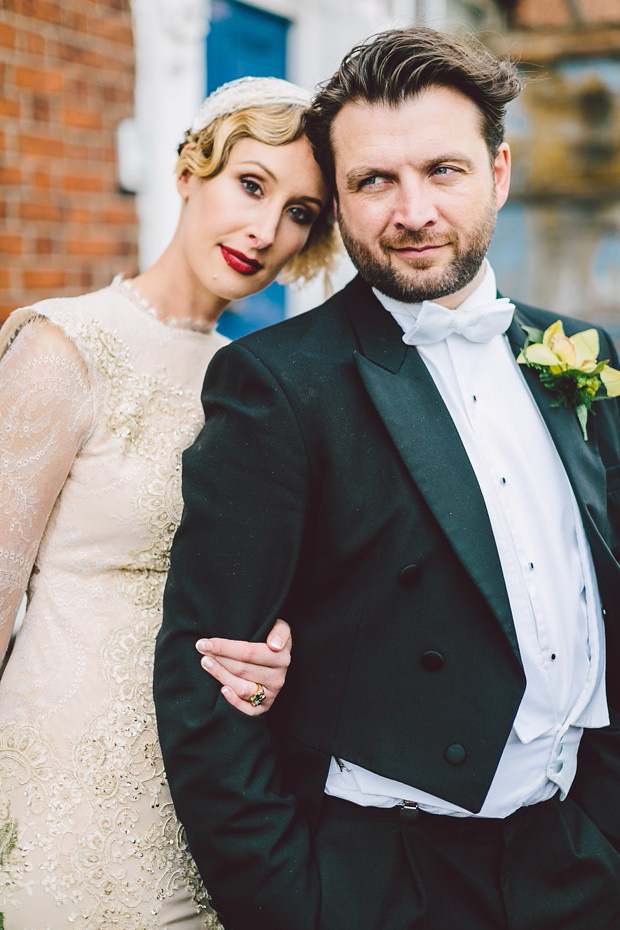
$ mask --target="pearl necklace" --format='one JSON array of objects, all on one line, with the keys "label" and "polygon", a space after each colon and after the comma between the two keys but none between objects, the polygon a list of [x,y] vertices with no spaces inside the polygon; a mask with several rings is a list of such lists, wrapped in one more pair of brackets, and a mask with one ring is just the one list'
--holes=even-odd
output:
[{"label": "pearl necklace", "polygon": [[113,278],[112,286],[120,291],[140,310],[146,313],[164,325],[174,328],[205,334],[211,333],[215,329],[215,324],[189,317],[184,318],[166,317],[146,300],[136,288],[132,287],[129,281],[119,274]]}]

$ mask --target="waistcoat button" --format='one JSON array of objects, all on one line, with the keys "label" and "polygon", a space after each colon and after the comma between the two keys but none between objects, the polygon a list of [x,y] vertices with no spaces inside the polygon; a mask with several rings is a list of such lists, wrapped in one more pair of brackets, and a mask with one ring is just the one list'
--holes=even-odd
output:
[{"label": "waistcoat button", "polygon": [[416,583],[421,573],[421,570],[419,566],[415,564],[410,564],[405,566],[400,570],[399,579],[401,583],[407,586],[411,586]]},{"label": "waistcoat button", "polygon": [[444,663],[444,659],[441,653],[434,650],[430,650],[423,653],[421,657],[421,664],[424,669],[430,672],[435,672],[440,670]]},{"label": "waistcoat button", "polygon": [[465,761],[467,754],[466,749],[460,744],[456,743],[448,746],[445,751],[445,757],[448,763],[452,765],[460,765]]}]

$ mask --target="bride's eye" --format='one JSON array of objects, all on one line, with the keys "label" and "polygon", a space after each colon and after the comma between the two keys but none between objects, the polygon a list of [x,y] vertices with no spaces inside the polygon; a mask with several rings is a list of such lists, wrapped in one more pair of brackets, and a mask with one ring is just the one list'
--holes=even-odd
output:
[{"label": "bride's eye", "polygon": [[307,208],[300,206],[294,206],[289,209],[289,213],[294,221],[299,225],[308,225],[313,222],[314,217],[311,212]]},{"label": "bride's eye", "polygon": [[240,180],[241,185],[246,191],[246,192],[252,196],[259,196],[262,192],[261,188],[258,182],[252,178],[246,177],[242,177]]}]

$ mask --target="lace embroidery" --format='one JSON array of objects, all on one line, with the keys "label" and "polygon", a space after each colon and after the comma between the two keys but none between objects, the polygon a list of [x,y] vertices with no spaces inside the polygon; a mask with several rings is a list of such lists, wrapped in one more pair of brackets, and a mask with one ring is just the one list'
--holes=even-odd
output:
[{"label": "lace embroidery", "polygon": [[[140,340],[125,342],[114,327],[73,313],[63,305],[52,312],[59,325],[73,333],[95,381],[88,388],[90,433],[61,496],[70,517],[43,538],[38,557],[41,569],[24,627],[9,667],[13,681],[3,681],[3,701],[13,702],[12,719],[26,696],[30,725],[13,720],[0,729],[0,798],[11,798],[12,809],[0,806],[0,849],[5,851],[0,877],[1,900],[14,906],[16,916],[33,899],[43,916],[19,923],[70,926],[76,930],[164,930],[166,908],[180,906],[193,930],[222,930],[198,874],[170,799],[157,738],[151,683],[155,635],[159,626],[169,549],[181,515],[181,452],[194,438],[203,420],[198,396],[202,369],[189,378],[189,369],[151,364],[136,372],[129,346],[147,347]],[[50,690],[50,680],[23,696],[24,660],[41,641],[36,625],[47,621],[45,610],[50,610],[54,625],[46,630],[59,657],[58,694]],[[76,708],[76,728],[44,738],[39,724],[43,716],[63,708],[65,691],[75,696],[76,677],[86,699],[83,682],[91,680],[96,710]],[[98,537],[80,517],[82,513],[97,514]],[[17,569],[23,586],[29,569],[27,554]],[[206,366],[208,355],[192,350],[193,365]],[[70,563],[70,576],[61,574],[57,554]],[[155,345],[152,359],[162,359],[162,345]],[[166,371],[181,371],[176,384]],[[98,415],[92,429],[93,398]],[[32,497],[29,491],[22,494],[26,506]]]},{"label": "lace embroidery", "polygon": [[93,348],[95,365],[105,377],[108,389],[104,409],[110,431],[122,441],[130,446],[141,456],[150,461],[156,460],[160,454],[162,439],[172,440],[175,445],[183,447],[184,432],[179,426],[179,421],[191,420],[196,433],[201,421],[194,395],[169,381],[163,373],[157,375],[137,374],[130,364],[128,347],[117,336],[94,321],[90,321],[80,329],[81,337]]},{"label": "lace embroidery", "polygon": [[29,320],[13,334],[0,366],[0,569],[0,633],[13,623],[19,603],[27,585],[48,513],[42,502],[49,496],[53,500],[56,483],[64,480],[73,453],[92,415],[92,404],[85,368],[74,347],[64,335],[47,321],[36,318]]},{"label": "lace embroidery", "polygon": [[[152,533],[152,541],[150,546],[141,551],[132,553],[138,564],[149,565],[162,572],[167,572],[169,568],[169,554],[175,532],[180,522],[182,510],[181,477],[181,464],[182,450],[174,447],[164,460],[154,463],[150,475],[142,482],[136,503],[136,511],[144,527]],[[186,444],[188,445],[194,435],[194,425],[191,421],[186,428],[191,435]]]},{"label": "lace embroidery", "polygon": [[10,788],[21,785],[26,793],[28,813],[37,816],[44,814],[48,801],[48,787],[54,776],[48,761],[48,748],[34,728],[28,726],[8,725],[0,728],[0,807],[0,835],[3,839],[3,853],[0,863],[0,875],[3,900],[12,901],[12,891],[34,884],[32,877],[33,869],[29,860],[33,844],[20,842],[20,829],[25,826],[12,817],[8,796]]}]

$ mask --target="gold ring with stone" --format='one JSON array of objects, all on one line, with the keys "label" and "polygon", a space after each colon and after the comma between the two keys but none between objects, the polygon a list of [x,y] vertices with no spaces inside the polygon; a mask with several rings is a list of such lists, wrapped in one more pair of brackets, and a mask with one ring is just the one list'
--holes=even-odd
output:
[{"label": "gold ring with stone", "polygon": [[259,706],[266,698],[266,693],[262,684],[255,682],[255,688],[254,692],[250,695],[248,699],[250,704],[255,707]]}]

